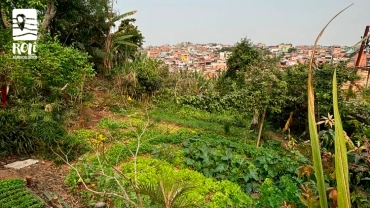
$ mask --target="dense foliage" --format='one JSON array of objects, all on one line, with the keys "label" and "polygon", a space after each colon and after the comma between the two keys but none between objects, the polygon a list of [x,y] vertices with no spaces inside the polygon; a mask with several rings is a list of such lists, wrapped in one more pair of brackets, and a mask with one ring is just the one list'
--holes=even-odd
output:
[{"label": "dense foliage", "polygon": [[45,40],[45,42],[38,42],[39,51],[37,55],[40,60],[16,60],[8,62],[10,53],[0,57],[1,73],[7,74],[7,81],[12,87],[8,105],[10,109],[1,109],[1,122],[3,129],[0,133],[2,136],[0,140],[1,149],[8,152],[27,153],[33,152],[41,147],[47,146],[61,140],[66,135],[66,131],[63,126],[64,122],[70,119],[72,107],[76,103],[81,102],[84,88],[84,84],[88,78],[94,76],[94,72],[91,65],[88,61],[88,55],[71,47],[63,47],[57,41]]},{"label": "dense foliage", "polygon": [[[317,203],[317,181],[312,173],[311,151],[308,144],[301,142],[308,139],[307,104],[307,90],[308,66],[301,64],[280,69],[278,65],[278,58],[253,46],[252,40],[242,39],[232,47],[222,49],[217,52],[233,52],[227,60],[228,71],[220,72],[219,77],[207,78],[202,73],[185,70],[171,71],[163,62],[149,58],[140,52],[145,38],[135,24],[136,18],[127,18],[137,11],[120,14],[114,12],[112,1],[98,0],[75,1],[71,0],[46,1],[42,0],[6,0],[1,2],[0,44],[0,75],[6,78],[0,85],[10,86],[7,109],[0,109],[0,155],[19,154],[41,154],[47,157],[66,154],[69,160],[59,156],[55,161],[68,163],[73,168],[65,182],[88,206],[100,200],[106,201],[110,207],[180,207],[186,205],[197,207],[286,207],[290,204],[299,207],[305,206],[308,202]],[[370,132],[370,90],[365,87],[356,93],[343,90],[343,85],[358,78],[353,67],[347,67],[347,62],[335,65],[325,64],[315,67],[313,74],[313,83],[316,109],[313,113],[318,122],[319,151],[323,156],[326,187],[332,194],[337,181],[331,175],[335,169],[333,158],[335,151],[337,114],[334,119],[332,75],[336,69],[339,113],[347,136],[349,176],[352,203],[354,207],[368,207],[369,194],[370,158],[369,144]],[[37,46],[37,60],[26,60],[12,59],[11,12],[13,8],[36,8],[41,23]],[[0,181],[0,207],[41,207],[42,203],[23,190],[24,181]],[[79,124],[83,120],[91,124],[88,130],[84,128],[73,131],[68,127]],[[95,118],[84,119],[86,108]],[[115,23],[119,23],[117,31],[112,32]],[[78,158],[74,165],[68,162]]]},{"label": "dense foliage", "polygon": [[[150,184],[156,185],[161,181],[166,183],[168,186],[168,190],[174,185],[181,186],[185,185],[195,187],[181,197],[187,198],[187,203],[191,203],[193,207],[223,207],[227,206],[240,207],[249,207],[253,206],[253,200],[249,196],[242,192],[239,186],[229,181],[223,181],[217,182],[210,178],[206,178],[202,174],[186,169],[175,171],[173,166],[165,162],[159,160],[147,158],[139,158],[135,168],[142,173],[138,175],[138,180],[140,185],[143,186]],[[132,162],[123,167],[123,171],[127,172],[129,176],[135,173]]]}]

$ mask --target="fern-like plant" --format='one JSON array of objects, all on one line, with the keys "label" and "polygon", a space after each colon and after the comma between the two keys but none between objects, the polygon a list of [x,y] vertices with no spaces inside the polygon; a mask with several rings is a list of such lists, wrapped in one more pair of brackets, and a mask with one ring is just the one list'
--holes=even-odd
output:
[{"label": "fern-like plant", "polygon": [[136,187],[136,192],[145,195],[149,196],[152,201],[157,203],[161,205],[166,208],[180,208],[193,207],[197,207],[200,205],[192,201],[192,200],[185,197],[186,193],[196,187],[188,185],[179,183],[173,184],[163,183],[165,182],[161,181],[157,184],[141,184]]}]

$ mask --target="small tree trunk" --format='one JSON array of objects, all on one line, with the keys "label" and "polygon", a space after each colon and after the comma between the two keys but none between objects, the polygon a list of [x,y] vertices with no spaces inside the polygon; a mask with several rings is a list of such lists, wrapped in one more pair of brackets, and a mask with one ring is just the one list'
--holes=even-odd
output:
[{"label": "small tree trunk", "polygon": [[0,6],[0,13],[3,25],[5,28],[10,28],[12,26],[10,22],[8,20],[5,12],[5,8]]},{"label": "small tree trunk", "polygon": [[[107,4],[109,8],[108,11],[108,21],[109,27],[106,32],[106,36],[104,52],[106,53],[104,59],[104,64],[105,72],[110,72],[112,68],[112,58],[111,56],[113,55],[111,50],[112,44],[112,40],[113,38],[111,32],[111,28],[114,23],[112,19],[113,11],[113,1],[109,2],[111,1],[107,0]],[[109,3],[111,3],[110,7],[109,4]]]},{"label": "small tree trunk", "polygon": [[33,181],[32,177],[28,176],[26,176],[26,183],[27,187],[32,187],[33,185]]},{"label": "small tree trunk", "polygon": [[38,39],[42,38],[42,32],[47,32],[50,25],[52,21],[55,16],[56,12],[56,8],[55,4],[53,0],[52,0],[47,3],[47,9],[43,20],[40,27],[42,31],[38,35]]},{"label": "small tree trunk", "polygon": [[6,108],[7,106],[7,91],[6,76],[4,73],[2,76],[1,74],[0,81],[0,88],[1,94],[2,108]]},{"label": "small tree trunk", "polygon": [[250,126],[249,130],[257,130],[258,122],[259,114],[258,110],[255,110]]},{"label": "small tree trunk", "polygon": [[259,147],[261,137],[263,126],[264,121],[266,112],[266,108],[265,108],[262,115],[260,122],[259,131],[258,133],[257,144],[256,146]]}]

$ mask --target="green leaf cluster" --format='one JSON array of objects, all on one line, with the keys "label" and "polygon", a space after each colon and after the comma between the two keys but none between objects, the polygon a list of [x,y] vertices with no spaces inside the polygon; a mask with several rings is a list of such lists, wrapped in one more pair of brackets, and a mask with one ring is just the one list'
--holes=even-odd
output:
[{"label": "green leaf cluster", "polygon": [[[185,193],[182,197],[192,201],[198,205],[194,207],[226,207],[230,206],[235,207],[253,207],[253,199],[241,191],[239,186],[228,181],[220,181],[218,182],[213,179],[207,178],[197,172],[185,169],[177,170],[170,164],[156,159],[140,157],[137,161],[136,168],[139,173],[137,179],[139,184],[156,184],[160,181],[165,181],[169,184],[173,184],[178,183],[184,185],[190,185],[194,188]],[[134,173],[133,162],[128,162],[121,170],[131,177]]]},{"label": "green leaf cluster", "polygon": [[286,175],[295,176],[298,168],[303,162],[298,162],[288,157],[285,157],[267,149],[257,148],[253,145],[244,144],[240,142],[235,142],[218,137],[214,138],[197,136],[193,136],[185,141],[182,150],[184,153],[184,163],[189,167],[204,174],[205,176],[215,178],[219,180],[228,180],[239,184],[247,193],[258,192],[260,184],[262,184],[263,179],[268,177],[278,181],[281,176]]}]

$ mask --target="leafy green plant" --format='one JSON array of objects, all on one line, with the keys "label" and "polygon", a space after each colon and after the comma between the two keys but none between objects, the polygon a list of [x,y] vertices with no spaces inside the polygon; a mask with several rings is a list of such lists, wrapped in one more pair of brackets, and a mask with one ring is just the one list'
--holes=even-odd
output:
[{"label": "leafy green plant", "polygon": [[10,152],[18,154],[31,153],[37,150],[44,150],[49,146],[55,146],[58,142],[71,144],[71,140],[61,142],[67,134],[64,126],[73,114],[73,109],[81,102],[84,89],[84,85],[87,80],[95,75],[92,64],[88,62],[89,56],[85,53],[78,50],[72,47],[64,47],[59,41],[46,35],[38,44],[37,61],[33,60],[26,61],[22,60],[12,60],[10,63],[8,58],[12,54],[6,53],[0,57],[0,74],[6,74],[6,81],[12,86],[12,90],[9,94],[9,104],[7,109],[2,109],[0,113],[1,114],[0,125],[5,127],[1,133],[0,146]]},{"label": "leafy green plant", "polygon": [[[169,185],[178,183],[180,186],[187,187],[193,187],[184,193],[183,197],[185,197],[198,205],[197,207],[225,207],[229,206],[236,207],[253,207],[253,202],[251,198],[242,192],[238,186],[228,181],[220,181],[218,182],[213,179],[207,178],[197,172],[185,169],[181,169],[176,171],[174,167],[168,163],[156,159],[140,157],[137,162],[136,168],[141,174],[137,175],[139,183],[143,186],[146,184],[157,184],[161,181],[166,180]],[[133,176],[134,166],[133,162],[129,162],[124,166],[122,171],[128,174],[128,176]]]},{"label": "leafy green plant", "polygon": [[189,191],[195,187],[184,185],[179,185],[178,183],[174,184],[170,184],[167,182],[159,181],[159,184],[156,185],[152,184],[148,184],[140,185],[135,189],[138,193],[146,195],[150,197],[150,199],[158,203],[166,208],[181,208],[185,207],[198,206],[199,208],[199,204],[193,202],[192,199],[187,199],[183,197]]},{"label": "leafy green plant", "polygon": [[350,169],[349,170],[349,177],[351,188],[351,202],[358,207],[365,207],[370,197],[363,194],[369,191],[370,183],[370,153],[369,142],[365,137],[362,145],[359,140],[354,149],[348,152],[348,160]]},{"label": "leafy green plant", "polygon": [[297,205],[301,205],[298,195],[299,195],[300,191],[296,184],[290,178],[286,176],[282,176],[280,181],[275,181],[270,178],[266,178],[262,184],[260,190],[261,196],[262,197],[258,198],[257,207],[265,208],[272,207],[280,207],[280,204],[281,206],[283,202],[287,202],[294,203],[297,207]]},{"label": "leafy green plant", "polygon": [[294,176],[300,164],[299,162],[294,161],[286,156],[283,156],[263,149],[262,147],[258,148],[251,144],[245,144],[241,142],[236,142],[225,139],[219,136],[203,135],[205,136],[193,136],[185,141],[182,149],[184,153],[184,161],[185,165],[193,169],[202,173],[206,176],[222,180],[226,179],[239,184],[246,192],[258,192],[258,189],[264,178],[269,177],[279,181],[280,176],[287,175]]},{"label": "leafy green plant", "polygon": [[115,82],[115,89],[120,92],[124,96],[129,96],[133,98],[151,98],[163,85],[163,80],[168,74],[168,68],[160,61],[153,59],[151,59],[144,55],[139,54],[131,61],[125,62],[121,65],[114,68],[112,72],[112,76]]},{"label": "leafy green plant", "polygon": [[42,208],[46,205],[45,204],[42,200],[35,196],[29,191],[27,190],[25,186],[26,184],[24,180],[20,179],[10,179],[8,180],[0,180],[0,207],[5,208],[24,208],[28,207],[37,208]]},{"label": "leafy green plant", "polygon": [[104,128],[108,129],[112,131],[113,130],[115,130],[123,128],[127,128],[131,125],[121,122],[115,121],[111,119],[107,118],[104,118],[100,120],[98,124],[98,127],[103,128]]},{"label": "leafy green plant", "polygon": [[57,141],[60,141],[67,134],[61,123],[52,118],[52,116],[44,111],[37,108],[37,105],[27,109],[25,106],[19,106],[19,108],[7,109],[0,109],[0,122],[3,128],[0,134],[0,148],[10,153],[14,153],[18,154],[31,153],[37,150],[42,150],[46,146],[53,144]]}]

